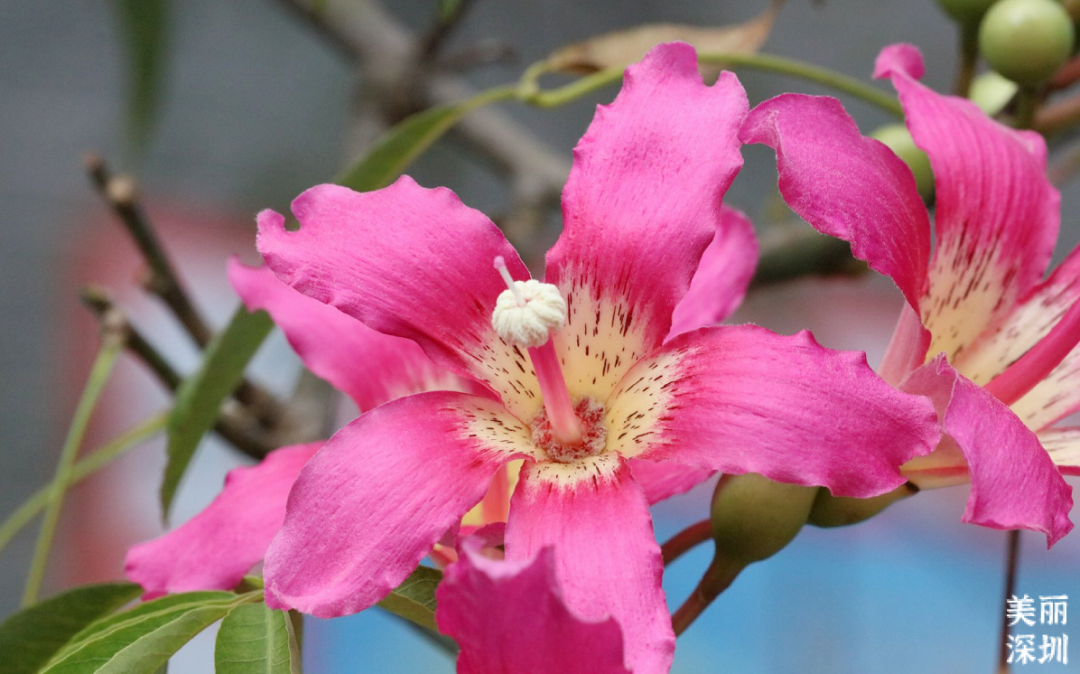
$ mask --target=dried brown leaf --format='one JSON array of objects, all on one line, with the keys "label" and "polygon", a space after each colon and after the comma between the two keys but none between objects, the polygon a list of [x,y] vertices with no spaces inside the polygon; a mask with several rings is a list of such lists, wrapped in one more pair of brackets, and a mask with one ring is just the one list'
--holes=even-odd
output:
[{"label": "dried brown leaf", "polygon": [[[664,42],[679,41],[690,43],[700,52],[723,53],[752,53],[761,48],[771,32],[775,19],[784,0],[773,0],[769,8],[755,18],[740,24],[715,27],[702,27],[669,23],[649,24],[605,34],[561,48],[552,54],[547,61],[552,71],[583,75],[610,68],[623,68],[642,59],[647,52],[656,45]],[[707,65],[702,72],[718,72],[719,68]]]}]

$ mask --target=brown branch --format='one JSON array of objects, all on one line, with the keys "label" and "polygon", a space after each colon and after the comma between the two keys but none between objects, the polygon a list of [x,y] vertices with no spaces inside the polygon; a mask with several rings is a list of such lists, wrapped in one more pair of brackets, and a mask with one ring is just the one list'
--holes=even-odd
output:
[{"label": "brown branch", "polygon": [[[159,351],[132,325],[123,311],[117,307],[106,291],[96,286],[88,286],[81,292],[80,299],[94,314],[102,325],[118,331],[123,335],[125,348],[148,368],[151,372],[170,393],[175,393],[184,379]],[[276,440],[273,433],[232,401],[224,406],[214,429],[219,435],[241,452],[259,460],[286,442]]]},{"label": "brown branch", "polygon": [[[1020,530],[1014,530],[1007,531],[1005,582],[1005,600],[1004,605],[1006,606],[1015,593],[1015,585],[1019,554]],[[999,642],[998,674],[1009,674],[1009,656],[1010,650],[1008,642],[1010,631],[1006,613],[1003,613]]]},{"label": "brown branch", "polygon": [[1043,134],[1049,134],[1066,130],[1080,123],[1080,93],[1065,99],[1043,106],[1038,112],[1035,117],[1033,128]]},{"label": "brown branch", "polygon": [[205,347],[212,337],[212,333],[205,321],[193,305],[182,285],[155,232],[148,222],[137,199],[135,181],[127,176],[113,176],[100,156],[90,154],[85,157],[86,168],[97,190],[106,201],[131,237],[148,264],[151,274],[145,283],[148,290],[161,298],[174,314],[194,341],[201,347]]},{"label": "brown branch", "polygon": [[711,519],[704,519],[679,532],[661,546],[663,566],[668,566],[684,554],[698,545],[711,539],[712,535]]},{"label": "brown branch", "polygon": [[423,36],[418,39],[418,50],[421,61],[427,63],[431,62],[439,50],[445,43],[468,12],[476,0],[457,0],[450,15],[437,17],[435,23]]},{"label": "brown branch", "polygon": [[722,592],[728,588],[744,567],[743,565],[722,562],[718,555],[710,565],[695,589],[679,608],[672,615],[672,624],[676,636],[681,635],[708,607]]},{"label": "brown branch", "polygon": [[1080,80],[1080,55],[1069,60],[1055,75],[1049,85],[1050,90],[1054,91],[1068,88]]},{"label": "brown branch", "polygon": [[[278,0],[296,10],[321,34],[332,34],[333,41],[347,44],[357,60],[366,89],[352,145],[357,154],[368,147],[377,135],[407,115],[428,107],[458,102],[473,97],[478,90],[460,76],[418,59],[420,39],[374,0],[327,1],[319,12],[313,12],[314,0]],[[454,133],[497,168],[500,176],[505,176],[511,187],[513,204],[532,209],[537,203],[557,201],[570,170],[569,159],[551,151],[544,142],[529,129],[499,110],[484,108],[470,113],[455,128]],[[526,225],[543,221],[525,217],[519,220]],[[532,230],[522,233],[528,239]]]},{"label": "brown branch", "polygon": [[[102,158],[94,153],[85,157],[86,168],[93,183],[125,228],[149,266],[150,274],[144,286],[163,301],[200,348],[205,348],[214,334],[194,306],[182,284],[174,267],[138,200],[135,181],[130,176],[114,176]],[[243,379],[234,394],[237,400],[249,407],[260,420],[271,420],[281,414],[281,405],[271,394]]]}]

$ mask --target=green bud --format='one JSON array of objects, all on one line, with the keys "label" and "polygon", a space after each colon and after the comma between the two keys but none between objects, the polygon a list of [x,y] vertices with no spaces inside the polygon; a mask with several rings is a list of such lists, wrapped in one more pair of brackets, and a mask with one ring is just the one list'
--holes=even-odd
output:
[{"label": "green bud", "polygon": [[938,3],[948,15],[958,22],[963,23],[977,23],[996,0],[938,0]]},{"label": "green bud", "polygon": [[808,522],[815,526],[826,528],[845,526],[861,522],[878,514],[892,504],[916,493],[919,490],[908,482],[897,489],[873,498],[863,499],[833,496],[827,489],[820,489],[809,515]]},{"label": "green bud", "polygon": [[887,146],[907,165],[914,175],[918,191],[924,201],[929,201],[934,193],[934,177],[930,162],[926,153],[917,147],[908,129],[902,124],[893,124],[880,127],[870,135]]},{"label": "green bud", "polygon": [[1068,59],[1072,52],[1075,35],[1072,19],[1060,3],[1053,0],[1000,0],[986,14],[979,29],[979,51],[994,70],[1023,86],[1037,87],[1046,83]]},{"label": "green bud", "polygon": [[716,544],[716,557],[740,568],[772,556],[786,546],[797,534],[806,522],[818,488],[776,483],[758,474],[722,475],[714,493],[711,511],[713,537]]},{"label": "green bud", "polygon": [[969,92],[969,98],[986,114],[992,116],[1001,112],[1017,93],[1019,88],[1016,83],[993,71],[989,71],[975,78]]}]

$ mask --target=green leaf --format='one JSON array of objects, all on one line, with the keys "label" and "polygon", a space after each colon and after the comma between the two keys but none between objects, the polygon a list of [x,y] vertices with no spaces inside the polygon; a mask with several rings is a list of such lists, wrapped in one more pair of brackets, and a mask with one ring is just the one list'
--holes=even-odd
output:
[{"label": "green leaf", "polygon": [[178,595],[171,595],[142,604],[129,611],[100,620],[78,633],[67,646],[56,655],[41,674],[156,674],[174,653],[194,636],[242,605],[261,600],[262,592],[237,595],[226,592],[192,592]]},{"label": "green leaf", "polygon": [[225,618],[218,633],[215,650],[216,674],[301,674],[301,663],[299,650],[295,640],[291,639],[287,623],[288,618],[286,613],[268,608],[263,602],[238,607]]},{"label": "green leaf", "polygon": [[439,21],[445,23],[451,21],[459,12],[461,5],[461,0],[438,0],[437,5],[437,10]]},{"label": "green leaf", "polygon": [[413,161],[451,128],[467,113],[479,107],[501,100],[513,98],[517,91],[512,87],[504,87],[489,90],[460,103],[434,107],[415,114],[403,120],[387,131],[376,141],[375,146],[354,164],[335,177],[335,183],[360,191],[370,191],[387,186],[403,172]]},{"label": "green leaf", "polygon": [[0,651],[4,656],[0,661],[0,674],[34,674],[77,633],[91,623],[117,610],[140,595],[141,587],[128,583],[113,583],[79,587],[48,599],[12,615],[0,624]]},{"label": "green leaf", "polygon": [[167,425],[168,443],[168,461],[160,494],[163,512],[167,515],[180,482],[201,440],[217,419],[221,405],[241,381],[245,368],[273,327],[272,321],[264,311],[250,313],[241,305],[233,316],[229,324],[207,347],[202,365],[196,373],[182,383],[176,394],[176,402]]},{"label": "green leaf", "polygon": [[114,4],[128,58],[128,127],[132,144],[137,148],[144,146],[149,137],[159,106],[161,86],[165,65],[169,9],[167,0],[115,0]]},{"label": "green leaf", "polygon": [[441,571],[432,568],[420,566],[399,586],[377,605],[382,608],[419,625],[437,632],[434,614],[436,607],[435,591],[443,575]]}]

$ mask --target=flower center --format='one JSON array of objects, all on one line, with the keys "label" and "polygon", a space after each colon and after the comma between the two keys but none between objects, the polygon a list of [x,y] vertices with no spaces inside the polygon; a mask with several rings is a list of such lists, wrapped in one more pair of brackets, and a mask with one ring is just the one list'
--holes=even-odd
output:
[{"label": "flower center", "polygon": [[562,444],[568,446],[582,445],[583,430],[565,383],[559,359],[550,338],[550,333],[562,327],[567,317],[567,305],[556,286],[532,280],[524,282],[512,280],[503,257],[497,256],[493,263],[509,289],[499,295],[492,317],[492,325],[501,338],[508,343],[527,348],[540,388],[547,419],[553,436]]},{"label": "flower center", "polygon": [[591,398],[584,398],[574,407],[581,429],[581,440],[574,444],[563,443],[554,432],[546,410],[540,412],[532,422],[532,441],[545,452],[551,460],[560,463],[570,463],[580,459],[601,454],[605,450],[607,431],[603,421],[605,407]]}]

